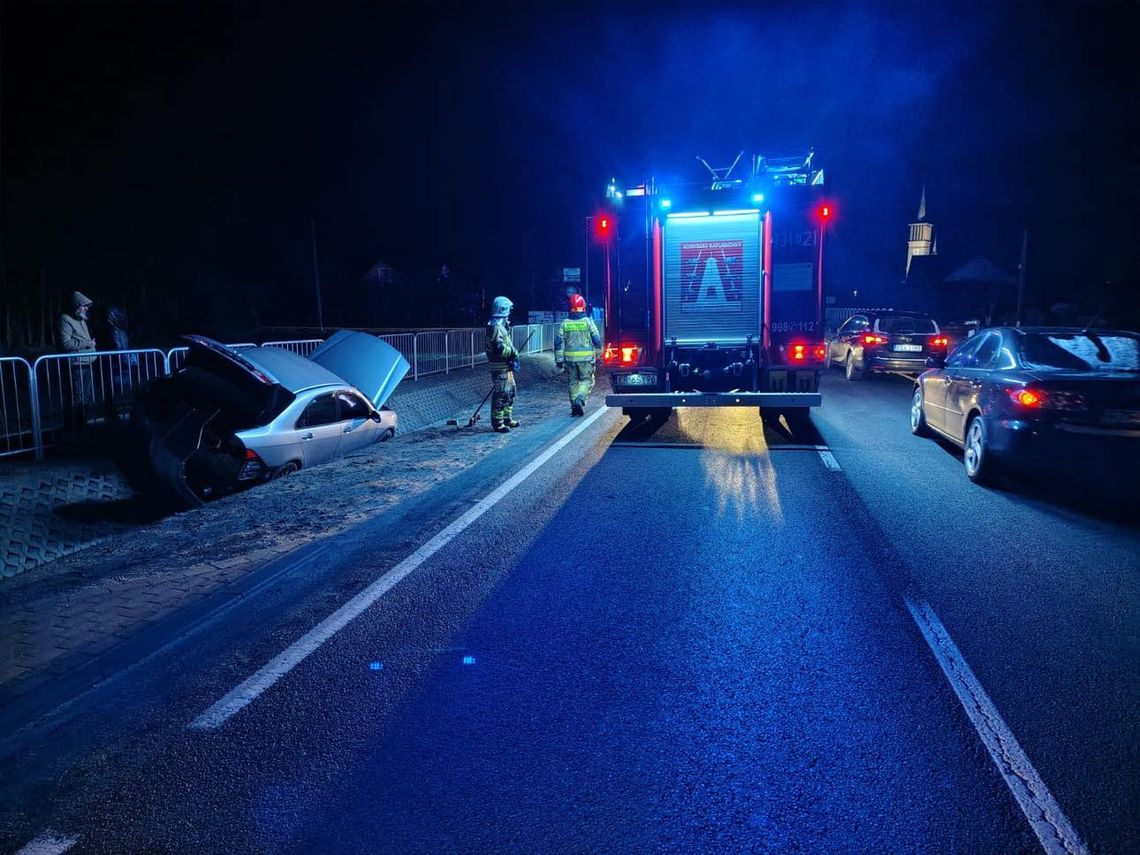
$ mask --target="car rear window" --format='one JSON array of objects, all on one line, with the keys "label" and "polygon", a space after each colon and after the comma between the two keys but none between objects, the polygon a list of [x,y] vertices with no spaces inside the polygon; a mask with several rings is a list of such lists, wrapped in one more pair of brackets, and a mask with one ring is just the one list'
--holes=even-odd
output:
[{"label": "car rear window", "polygon": [[1084,333],[1029,333],[1022,336],[1021,347],[1022,358],[1028,367],[1046,369],[1082,371],[1140,372],[1140,338],[1131,335]]},{"label": "car rear window", "polygon": [[899,315],[894,316],[881,316],[876,323],[878,331],[887,333],[908,334],[933,334],[939,331],[936,323],[931,318]]}]

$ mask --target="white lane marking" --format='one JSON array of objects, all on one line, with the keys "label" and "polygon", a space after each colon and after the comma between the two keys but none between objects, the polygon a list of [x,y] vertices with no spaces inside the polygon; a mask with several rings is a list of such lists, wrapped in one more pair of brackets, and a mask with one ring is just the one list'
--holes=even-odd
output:
[{"label": "white lane marking", "polygon": [[830,450],[825,446],[816,446],[815,448],[818,452],[824,464],[828,470],[835,471],[841,471],[840,465]]},{"label": "white lane marking", "polygon": [[414,552],[371,584],[198,716],[188,727],[195,730],[205,730],[217,728],[268,689],[402,580],[415,570],[528,478],[557,453],[608,411],[605,407],[598,409],[513,476]]},{"label": "white lane marking", "polygon": [[18,850],[17,855],[59,855],[69,850],[77,842],[78,838],[58,835],[48,830]]},{"label": "white lane marking", "polygon": [[908,609],[994,762],[1046,853],[1061,855],[1088,852],[1078,835],[965,660],[931,606],[923,601],[917,602],[908,596],[904,598]]}]

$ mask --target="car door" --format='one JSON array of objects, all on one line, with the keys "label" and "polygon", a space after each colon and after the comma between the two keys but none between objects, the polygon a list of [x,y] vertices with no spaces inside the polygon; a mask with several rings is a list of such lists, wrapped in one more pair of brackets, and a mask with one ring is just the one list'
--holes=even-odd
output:
[{"label": "car door", "polygon": [[985,381],[992,370],[1001,346],[1002,336],[998,330],[980,334],[978,347],[971,352],[968,358],[948,370],[949,382],[946,388],[945,432],[957,440],[963,441],[965,437],[965,424],[967,416],[981,396]]},{"label": "car door", "polygon": [[341,440],[343,426],[338,418],[338,402],[335,393],[324,393],[314,398],[306,407],[295,426],[303,460],[303,467],[307,468],[325,463],[336,456]]},{"label": "car door", "polygon": [[981,342],[981,337],[976,336],[963,343],[950,354],[943,368],[925,373],[921,377],[924,411],[927,423],[936,430],[948,432],[947,405],[948,391],[951,381],[952,373],[962,367],[973,358]]},{"label": "car door", "polygon": [[359,394],[351,390],[343,390],[336,393],[339,411],[339,422],[341,429],[341,443],[336,456],[343,456],[378,441],[380,424],[371,419],[372,408]]},{"label": "car door", "polygon": [[846,347],[843,343],[854,321],[854,318],[849,318],[839,327],[829,343],[830,357],[832,361],[836,363],[841,362],[845,355],[846,351]]},{"label": "car door", "polygon": [[848,353],[861,347],[859,336],[870,328],[869,318],[862,316],[855,316],[850,319],[840,340],[840,347],[834,356],[835,360],[841,363],[846,360]]}]

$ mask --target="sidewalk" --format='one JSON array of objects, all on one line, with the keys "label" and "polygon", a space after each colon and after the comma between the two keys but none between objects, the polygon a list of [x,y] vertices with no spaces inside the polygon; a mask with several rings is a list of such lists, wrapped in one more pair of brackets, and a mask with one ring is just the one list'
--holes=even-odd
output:
[{"label": "sidewalk", "polygon": [[[11,531],[26,533],[24,543],[40,538],[25,553],[43,552],[41,531],[62,532],[52,540],[62,551],[41,566],[0,583],[0,695],[17,695],[130,637],[145,626],[201,600],[276,557],[343,530],[445,480],[489,454],[509,446],[512,436],[491,433],[487,418],[472,428],[425,427],[406,434],[401,412],[401,431],[391,443],[146,525],[113,521],[74,522],[64,507],[106,508],[133,501],[125,483],[103,467],[86,464],[67,475],[66,463],[50,465],[51,476],[3,478],[30,496]],[[452,383],[440,382],[435,394],[424,384],[408,391],[409,421],[458,417],[465,424],[490,381],[479,370]],[[520,396],[515,410],[521,420],[532,422],[565,414],[568,405],[564,381],[555,375],[550,354],[528,357],[519,378]],[[598,407],[607,382],[601,381],[590,407]]]}]

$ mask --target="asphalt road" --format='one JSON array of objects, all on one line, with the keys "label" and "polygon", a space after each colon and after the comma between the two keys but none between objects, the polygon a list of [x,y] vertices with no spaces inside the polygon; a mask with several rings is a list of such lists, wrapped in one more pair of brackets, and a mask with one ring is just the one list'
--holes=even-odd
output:
[{"label": "asphalt road", "polygon": [[[755,411],[681,411],[661,429],[632,431],[617,413],[605,414],[493,505],[477,503],[577,424],[567,417],[519,430],[505,452],[387,514],[248,579],[250,594],[223,614],[183,615],[117,651],[111,680],[44,720],[41,712],[68,700],[65,686],[27,706],[25,728],[0,735],[5,848],[16,849],[40,835],[76,840],[70,851],[602,851],[689,850],[1019,852],[1040,848],[1033,831],[906,606],[914,597],[930,604],[1052,795],[1092,851],[1140,849],[1139,813],[1140,534],[1117,502],[1077,499],[1102,493],[1099,477],[1062,492],[1015,482],[990,491],[969,483],[953,450],[907,431],[908,383],[897,378],[849,384],[834,374],[811,436],[761,430]],[[480,514],[356,617],[216,728],[192,729],[201,714],[390,569],[430,546],[454,519]]]}]

